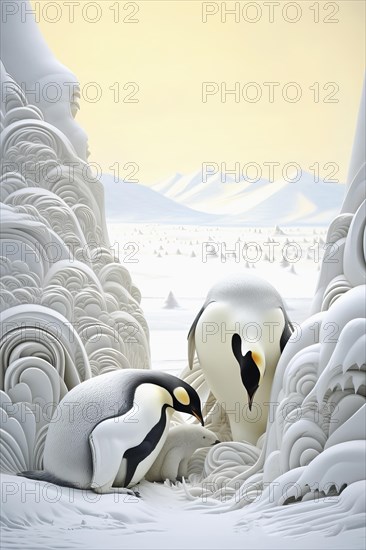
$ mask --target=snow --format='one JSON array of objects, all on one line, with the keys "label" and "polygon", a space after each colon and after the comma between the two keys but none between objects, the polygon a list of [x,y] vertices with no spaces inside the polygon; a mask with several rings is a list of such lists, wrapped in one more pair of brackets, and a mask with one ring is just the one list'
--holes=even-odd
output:
[{"label": "snow", "polygon": [[[233,221],[255,226],[276,224],[278,217],[278,212],[281,211],[281,222],[287,224],[306,224],[321,225],[329,223],[338,212],[345,192],[345,186],[337,183],[320,180],[316,180],[315,175],[302,170],[301,173],[293,173],[283,178],[272,181],[261,179],[252,182],[242,179],[238,182],[232,177],[220,173],[206,176],[200,171],[193,174],[182,176],[177,175],[170,180],[153,185],[153,189],[161,193],[166,197],[193,209],[219,216],[226,215]],[[230,223],[228,217],[225,224]]]},{"label": "snow", "polygon": [[[150,342],[153,368],[162,368],[177,374],[185,367],[187,359],[187,344],[186,337],[193,320],[203,303],[208,289],[219,279],[228,273],[237,273],[250,269],[259,276],[269,280],[285,299],[291,320],[299,324],[309,315],[311,299],[314,295],[320,261],[325,246],[319,243],[326,232],[324,228],[293,227],[289,228],[282,226],[282,234],[277,236],[274,228],[217,227],[189,225],[129,224],[109,223],[108,228],[113,250],[130,271],[142,294],[142,307],[150,328]],[[249,268],[245,268],[245,242],[257,243],[261,256],[259,261],[249,263]],[[281,266],[284,255],[292,261],[292,249],[284,247],[287,240],[296,243],[301,249],[294,258],[300,257],[296,263],[289,262],[287,269]],[[163,309],[166,296],[170,288],[180,305],[180,310]],[[129,263],[124,246],[133,241],[137,251],[133,258],[137,263]],[[212,242],[218,243],[218,257],[206,256],[206,246]],[[238,262],[228,256],[226,263],[221,256],[222,252],[234,250],[236,246],[239,253]],[[272,262],[265,259],[266,253],[270,254],[270,249],[274,250]],[[160,258],[152,251],[163,248]],[[180,256],[175,253],[178,248],[183,252]],[[256,259],[254,251],[247,255]],[[291,266],[295,266],[296,274],[291,272]],[[190,256],[193,250],[197,256]],[[274,243],[268,244],[274,238]]]},{"label": "snow", "polygon": [[[99,495],[56,486],[42,482],[25,481],[13,476],[4,475],[2,479],[2,513],[1,536],[2,548],[55,549],[87,548],[88,550],[120,548],[149,549],[171,549],[184,550],[188,548],[217,549],[243,549],[247,548],[270,549],[342,549],[363,549],[363,529],[356,529],[351,532],[340,533],[335,537],[329,537],[329,533],[309,533],[301,536],[284,536],[281,532],[281,520],[276,521],[275,528],[271,522],[271,514],[253,513],[247,523],[242,510],[220,515],[220,521],[212,510],[205,513],[190,510],[181,490],[173,489],[167,485],[142,482],[139,487],[141,498],[137,499],[123,495]],[[307,515],[313,510],[317,511],[318,503],[307,502],[301,506]],[[337,506],[338,499],[328,499],[328,506]]]},{"label": "snow", "polygon": [[107,216],[110,221],[116,220],[137,221],[174,223],[176,219],[183,223],[200,223],[200,221],[210,223],[215,223],[216,217],[209,214],[198,212],[184,205],[178,203],[145,186],[136,183],[115,181],[112,175],[104,175],[102,180],[105,190],[106,212]]},{"label": "snow", "polygon": [[110,174],[103,174],[101,179],[106,191],[106,214],[109,221],[122,220],[127,221],[171,223],[236,226],[272,226],[278,222],[278,212],[281,211],[281,223],[289,225],[323,226],[328,224],[339,211],[345,192],[345,185],[321,181],[315,182],[313,175],[303,171],[299,181],[290,178],[273,181],[261,180],[255,182],[241,181],[237,182],[231,178],[223,180],[221,174],[209,176],[205,182],[201,171],[193,174],[182,176],[177,175],[163,182],[147,187],[140,183],[116,181]]},{"label": "snow", "polygon": [[[70,94],[63,94],[60,103],[30,105],[15,80],[31,84],[34,78],[75,82],[75,77],[53,57],[33,20],[20,21],[20,12],[6,29],[1,73],[5,80],[0,105],[3,124],[1,147],[5,165],[1,188],[1,217],[4,254],[1,261],[3,291],[0,360],[2,383],[0,395],[1,545],[3,549],[104,548],[239,548],[364,549],[365,485],[364,398],[365,332],[365,207],[364,122],[360,116],[342,215],[337,217],[345,190],[343,185],[311,182],[305,172],[300,182],[222,182],[219,173],[204,183],[200,173],[174,176],[151,190],[141,184],[105,182],[108,221],[125,220],[106,226],[102,183],[85,179],[86,137],[72,116]],[[188,465],[188,478],[182,485],[139,483],[140,498],[84,492],[17,477],[13,473],[40,467],[50,419],[44,405],[55,406],[68,391],[83,381],[117,368],[150,368],[150,337],[153,367],[178,372],[204,396],[205,426],[220,436],[221,444],[197,451]],[[270,280],[285,298],[290,318],[302,328],[286,345],[277,366],[270,399],[276,408],[256,446],[231,440],[225,417],[219,411],[196,360],[191,372],[186,370],[186,333],[211,284],[229,272],[252,271]],[[337,244],[336,264],[321,261],[324,242]],[[61,173],[53,180],[34,176],[56,161]],[[256,243],[262,256],[256,261],[244,256],[245,243]],[[164,309],[164,302],[170,290],[181,308]],[[287,248],[292,240],[302,256],[295,262]],[[10,171],[14,160],[24,163],[24,173]],[[138,328],[132,343],[127,328],[131,323]],[[329,328],[337,324],[337,339],[329,339]],[[269,258],[271,245],[275,245],[274,258]],[[77,166],[71,179],[70,166]],[[327,231],[323,228],[334,218]]]}]

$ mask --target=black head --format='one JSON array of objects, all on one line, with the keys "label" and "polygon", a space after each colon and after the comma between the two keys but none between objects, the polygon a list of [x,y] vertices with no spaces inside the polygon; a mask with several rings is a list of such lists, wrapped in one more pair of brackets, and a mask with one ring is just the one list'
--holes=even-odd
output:
[{"label": "black head", "polygon": [[257,365],[253,358],[252,352],[249,351],[243,356],[241,352],[241,338],[239,334],[234,334],[232,338],[232,349],[235,357],[239,364],[242,382],[247,392],[249,409],[251,411],[254,394],[258,390],[261,374]]},{"label": "black head", "polygon": [[167,374],[166,373],[164,387],[168,390],[172,397],[173,401],[173,408],[177,411],[190,414],[196,417],[203,426],[204,422],[201,410],[201,402],[199,396],[192,386],[177,377]]}]

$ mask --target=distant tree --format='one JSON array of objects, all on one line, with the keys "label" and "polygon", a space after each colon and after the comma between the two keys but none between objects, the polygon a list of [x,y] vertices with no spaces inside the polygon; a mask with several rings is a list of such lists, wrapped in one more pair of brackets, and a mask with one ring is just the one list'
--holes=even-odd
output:
[{"label": "distant tree", "polygon": [[163,308],[166,309],[175,309],[180,307],[172,291],[170,291],[166,300],[165,301]]},{"label": "distant tree", "polygon": [[274,229],[273,233],[277,235],[283,235],[285,234],[281,228],[277,225],[276,225]]}]

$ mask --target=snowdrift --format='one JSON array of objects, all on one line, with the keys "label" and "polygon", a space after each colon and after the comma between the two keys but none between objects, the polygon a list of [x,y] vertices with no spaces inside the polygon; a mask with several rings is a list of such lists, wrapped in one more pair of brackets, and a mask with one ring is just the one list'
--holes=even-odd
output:
[{"label": "snowdrift", "polygon": [[[323,261],[311,316],[292,337],[279,361],[271,396],[272,413],[265,433],[254,446],[230,441],[230,429],[205,382],[197,361],[193,371],[185,371],[182,376],[198,390],[205,404],[206,425],[225,441],[208,452],[197,452],[190,462],[189,483],[172,487],[156,487],[144,482],[146,499],[157,491],[161,515],[154,506],[112,502],[111,494],[93,507],[77,494],[76,503],[63,495],[51,513],[46,505],[51,500],[44,497],[31,507],[22,497],[15,472],[41,467],[44,443],[54,408],[67,391],[87,378],[118,368],[150,368],[148,327],[140,307],[140,294],[129,274],[110,250],[106,228],[102,185],[90,175],[69,108],[70,125],[64,121],[64,96],[60,106],[62,116],[51,115],[45,107],[30,104],[11,74],[21,68],[12,65],[9,45],[5,56],[9,66],[1,66],[3,85],[1,100],[1,235],[2,311],[0,357],[0,409],[1,421],[0,466],[6,499],[2,501],[3,524],[9,546],[52,547],[56,532],[58,547],[105,545],[104,537],[98,542],[94,535],[99,530],[128,528],[125,534],[159,530],[159,520],[169,523],[173,516],[166,501],[178,503],[191,520],[200,508],[215,513],[232,511],[226,526],[238,530],[241,541],[249,525],[260,523],[266,533],[300,535],[312,530],[319,542],[322,534],[333,535],[345,529],[356,533],[354,543],[360,545],[359,531],[365,509],[365,370],[366,330],[365,292],[366,276],[365,182],[364,158],[352,159],[358,167],[349,184],[342,210],[330,225],[327,240],[335,248]],[[72,543],[66,524],[75,529],[87,528]],[[351,541],[349,537],[329,542],[332,549]],[[365,127],[360,124],[355,142],[357,146]],[[54,69],[58,76],[64,69],[58,62]],[[39,524],[50,528],[44,536]],[[30,527],[34,542],[27,540]],[[109,546],[121,545],[115,539]],[[61,118],[63,130],[56,125]]]}]

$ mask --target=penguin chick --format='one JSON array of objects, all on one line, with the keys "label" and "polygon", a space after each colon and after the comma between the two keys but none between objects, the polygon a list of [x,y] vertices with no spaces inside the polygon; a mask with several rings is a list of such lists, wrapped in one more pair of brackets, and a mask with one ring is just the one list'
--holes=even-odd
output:
[{"label": "penguin chick", "polygon": [[200,426],[195,425],[183,424],[172,428],[169,432],[163,447],[154,463],[148,472],[145,477],[149,481],[164,481],[167,479],[174,481],[179,478],[187,477],[188,464],[189,460],[197,449],[211,446],[219,443],[215,434],[211,431]]},{"label": "penguin chick", "polygon": [[195,350],[206,380],[212,392],[228,415],[232,434],[234,440],[245,441],[255,444],[266,428],[270,395],[275,369],[282,351],[291,335],[292,326],[287,316],[282,298],[270,283],[256,276],[245,274],[239,274],[230,276],[214,285],[209,292],[204,304],[193,323],[188,335],[188,348],[189,364],[192,369]]},{"label": "penguin chick", "polygon": [[157,457],[167,437],[171,415],[174,410],[194,415],[203,425],[203,421],[199,396],[191,386],[178,378],[163,372],[132,369],[126,369],[106,373],[90,379],[76,386],[61,400],[50,422],[46,438],[44,454],[44,471],[29,471],[18,474],[29,478],[42,480],[61,485],[83,489],[92,489],[97,493],[120,492],[132,493],[125,488],[135,485],[142,479]]}]

